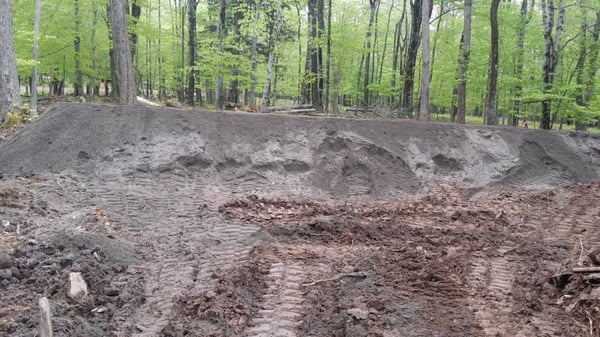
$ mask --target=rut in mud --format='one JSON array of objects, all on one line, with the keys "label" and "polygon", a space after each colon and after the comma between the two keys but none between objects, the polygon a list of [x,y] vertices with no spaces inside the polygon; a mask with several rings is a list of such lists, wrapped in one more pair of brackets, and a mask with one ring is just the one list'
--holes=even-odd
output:
[{"label": "rut in mud", "polygon": [[[600,186],[597,182],[600,159],[600,140],[592,135],[416,123],[265,115],[66,104],[54,108],[33,124],[0,144],[0,220],[4,220],[0,240],[0,294],[5,304],[0,311],[0,330],[11,336],[37,336],[37,298],[47,296],[52,304],[54,336],[582,336],[599,327],[590,318],[596,304],[592,288],[572,277],[571,286],[557,287],[552,276],[577,264],[589,264],[584,255],[599,245]],[[66,296],[68,272],[81,272],[88,283],[90,295],[79,303]]]}]

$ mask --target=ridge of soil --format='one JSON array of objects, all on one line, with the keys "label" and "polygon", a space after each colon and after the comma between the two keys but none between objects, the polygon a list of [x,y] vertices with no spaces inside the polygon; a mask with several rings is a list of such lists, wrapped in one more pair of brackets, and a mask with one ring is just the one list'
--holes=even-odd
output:
[{"label": "ridge of soil", "polygon": [[[574,266],[594,266],[587,254],[600,248],[600,228],[595,224],[600,216],[600,140],[595,135],[506,128],[491,128],[415,122],[290,116],[66,103],[55,106],[35,122],[0,144],[0,336],[39,336],[38,298],[45,295],[51,303],[54,336],[461,336],[600,336],[598,276],[572,273]],[[89,295],[79,301],[67,297],[69,272],[80,272],[88,285]]]}]

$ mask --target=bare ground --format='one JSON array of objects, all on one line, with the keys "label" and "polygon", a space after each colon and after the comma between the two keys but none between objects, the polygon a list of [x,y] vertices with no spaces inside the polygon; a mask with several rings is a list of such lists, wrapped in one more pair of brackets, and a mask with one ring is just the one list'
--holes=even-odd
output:
[{"label": "bare ground", "polygon": [[[0,336],[37,336],[39,319],[37,300],[46,295],[52,305],[54,336],[599,336],[597,280],[592,274],[571,274],[572,267],[593,265],[587,254],[600,245],[599,139],[594,135],[387,121],[263,115],[70,104],[63,104],[47,112],[41,119],[0,144]],[[88,284],[90,296],[77,302],[67,297],[68,272],[81,272]]]}]

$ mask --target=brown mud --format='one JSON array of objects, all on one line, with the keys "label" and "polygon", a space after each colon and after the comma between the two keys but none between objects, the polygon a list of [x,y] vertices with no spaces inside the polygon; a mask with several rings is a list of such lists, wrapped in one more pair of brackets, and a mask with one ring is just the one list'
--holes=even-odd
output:
[{"label": "brown mud", "polygon": [[[573,267],[594,265],[587,254],[600,246],[599,138],[594,135],[394,121],[304,117],[74,104],[61,104],[45,113],[40,119],[0,143],[0,336],[38,336],[38,299],[45,295],[51,302],[54,336],[570,336],[599,336],[597,276],[570,272]],[[88,285],[89,295],[77,302],[67,296],[69,272],[81,272]]]}]

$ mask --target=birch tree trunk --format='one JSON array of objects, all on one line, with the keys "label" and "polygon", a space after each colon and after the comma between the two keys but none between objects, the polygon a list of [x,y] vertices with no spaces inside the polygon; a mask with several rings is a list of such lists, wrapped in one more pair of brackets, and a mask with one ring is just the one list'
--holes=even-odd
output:
[{"label": "birch tree trunk", "polygon": [[429,100],[430,62],[430,34],[429,23],[431,8],[431,0],[423,0],[422,5],[422,60],[421,83],[420,94],[421,92],[419,115],[419,120],[428,121]]},{"label": "birch tree trunk", "polygon": [[484,121],[485,125],[497,125],[496,104],[497,83],[499,58],[498,53],[498,41],[499,37],[498,26],[498,17],[497,17],[500,0],[492,0],[490,12],[491,36],[490,59],[489,63],[488,78],[486,96],[485,112]]},{"label": "birch tree trunk", "polygon": [[34,27],[33,46],[32,53],[34,64],[32,71],[31,108],[30,112],[31,116],[37,116],[37,82],[38,74],[37,70],[38,50],[39,24],[40,24],[41,0],[36,0],[35,12],[34,23]]},{"label": "birch tree trunk", "polygon": [[117,87],[116,98],[119,104],[128,105],[132,105],[136,103],[136,89],[131,51],[127,26],[127,21],[126,8],[123,0],[110,0],[110,6],[109,4],[112,39],[113,43],[113,54],[115,65],[115,74]]},{"label": "birch tree trunk", "polygon": [[[554,30],[555,10],[553,0],[542,0],[542,16],[544,27],[544,61],[542,79],[544,84],[543,91],[544,94],[549,94],[553,91],[554,75],[558,61],[558,53],[564,24],[565,10],[564,0],[559,0],[559,11],[555,29]],[[551,99],[545,98],[542,102],[542,115],[540,125],[541,129],[551,129]]]},{"label": "birch tree trunk", "polygon": [[0,43],[2,46],[0,49],[0,120],[4,120],[9,112],[13,109],[13,104],[21,104],[19,85],[16,68],[16,62],[14,52],[12,21],[12,0],[0,0],[0,28]]},{"label": "birch tree trunk", "polygon": [[461,41],[458,69],[457,100],[456,123],[465,124],[466,109],[467,71],[470,54],[471,30],[472,4],[472,0],[465,0],[464,7],[464,22],[463,35]]}]

